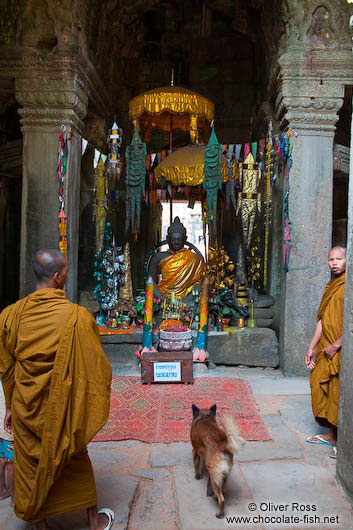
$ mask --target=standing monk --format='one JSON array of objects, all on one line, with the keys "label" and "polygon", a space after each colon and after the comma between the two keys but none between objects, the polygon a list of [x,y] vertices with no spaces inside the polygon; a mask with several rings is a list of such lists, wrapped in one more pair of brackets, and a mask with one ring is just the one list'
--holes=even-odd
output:
[{"label": "standing monk", "polygon": [[107,509],[97,512],[97,502],[94,476],[86,446],[108,419],[110,396],[111,367],[101,347],[99,334],[94,319],[86,309],[68,301],[63,289],[67,278],[68,264],[64,254],[55,250],[41,250],[36,253],[33,262],[34,271],[37,281],[36,290],[28,296],[5,309],[0,316],[0,370],[6,403],[5,430],[14,433],[15,491],[15,511],[17,516],[26,521],[36,523],[37,530],[46,530],[46,518],[62,513],[87,508],[90,530],[110,530],[115,516],[112,511]]},{"label": "standing monk", "polygon": [[337,452],[336,448],[339,398],[339,376],[341,357],[342,336],[344,303],[345,272],[346,264],[346,250],[342,247],[334,247],[328,254],[328,263],[334,277],[326,286],[318,312],[316,329],[308,350],[305,356],[305,362],[308,368],[312,370],[310,378],[313,412],[318,425],[330,428],[326,435],[317,435],[307,438],[308,443],[319,444],[325,444],[333,446],[332,451],[329,456],[336,459]]}]

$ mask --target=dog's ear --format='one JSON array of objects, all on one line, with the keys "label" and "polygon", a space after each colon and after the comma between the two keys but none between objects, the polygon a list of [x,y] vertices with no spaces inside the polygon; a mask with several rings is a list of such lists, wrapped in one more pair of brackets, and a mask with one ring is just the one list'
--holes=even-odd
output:
[{"label": "dog's ear", "polygon": [[192,406],[193,416],[196,417],[199,412],[200,409],[195,405],[193,403]]},{"label": "dog's ear", "polygon": [[215,403],[214,405],[210,407],[210,410],[215,417],[216,415],[216,411],[217,407]]}]

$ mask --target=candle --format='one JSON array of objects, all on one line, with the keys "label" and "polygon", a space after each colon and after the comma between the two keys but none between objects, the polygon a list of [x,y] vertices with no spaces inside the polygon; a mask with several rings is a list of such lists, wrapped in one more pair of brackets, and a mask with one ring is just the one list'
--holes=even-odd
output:
[{"label": "candle", "polygon": [[142,344],[143,348],[152,349],[152,333],[153,311],[153,297],[154,285],[153,280],[150,276],[147,280],[146,285],[145,306],[144,319],[143,336],[143,340]]}]

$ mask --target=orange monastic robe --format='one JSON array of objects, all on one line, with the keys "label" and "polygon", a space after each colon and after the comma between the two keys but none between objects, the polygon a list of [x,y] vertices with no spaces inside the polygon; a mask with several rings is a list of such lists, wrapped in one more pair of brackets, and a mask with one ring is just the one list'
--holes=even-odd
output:
[{"label": "orange monastic robe", "polygon": [[29,522],[35,522],[56,514],[97,505],[94,477],[86,446],[105,423],[109,414],[111,367],[101,347],[98,329],[93,318],[86,309],[68,301],[63,290],[49,288],[36,291],[3,311],[0,316],[0,370],[7,408],[11,408],[14,434],[15,488],[15,511],[17,516]]},{"label": "orange monastic robe", "polygon": [[158,283],[158,288],[165,297],[170,298],[173,291],[175,296],[180,299],[184,298],[191,292],[195,285],[202,283],[205,271],[205,265],[202,259],[199,255],[188,249],[184,248],[161,260],[160,267],[162,275],[162,280]]},{"label": "orange monastic robe", "polygon": [[329,360],[322,350],[327,346],[335,342],[338,338],[342,336],[343,326],[344,298],[345,276],[344,273],[329,282],[323,295],[321,303],[318,311],[317,320],[322,322],[322,333],[321,338],[316,350],[316,355],[315,366],[310,375],[310,380],[312,399],[312,405],[314,416],[319,424],[326,425],[326,420],[334,426],[338,426],[339,386],[339,375],[341,358],[341,354],[340,350]]}]

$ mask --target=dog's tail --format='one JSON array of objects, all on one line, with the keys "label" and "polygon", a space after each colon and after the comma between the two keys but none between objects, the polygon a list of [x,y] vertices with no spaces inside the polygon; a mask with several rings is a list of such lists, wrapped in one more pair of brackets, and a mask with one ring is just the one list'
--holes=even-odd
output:
[{"label": "dog's tail", "polygon": [[244,440],[240,435],[238,426],[235,419],[230,415],[225,415],[219,418],[219,422],[222,426],[227,436],[228,442],[228,446],[227,448],[233,455],[237,453],[240,445]]}]

